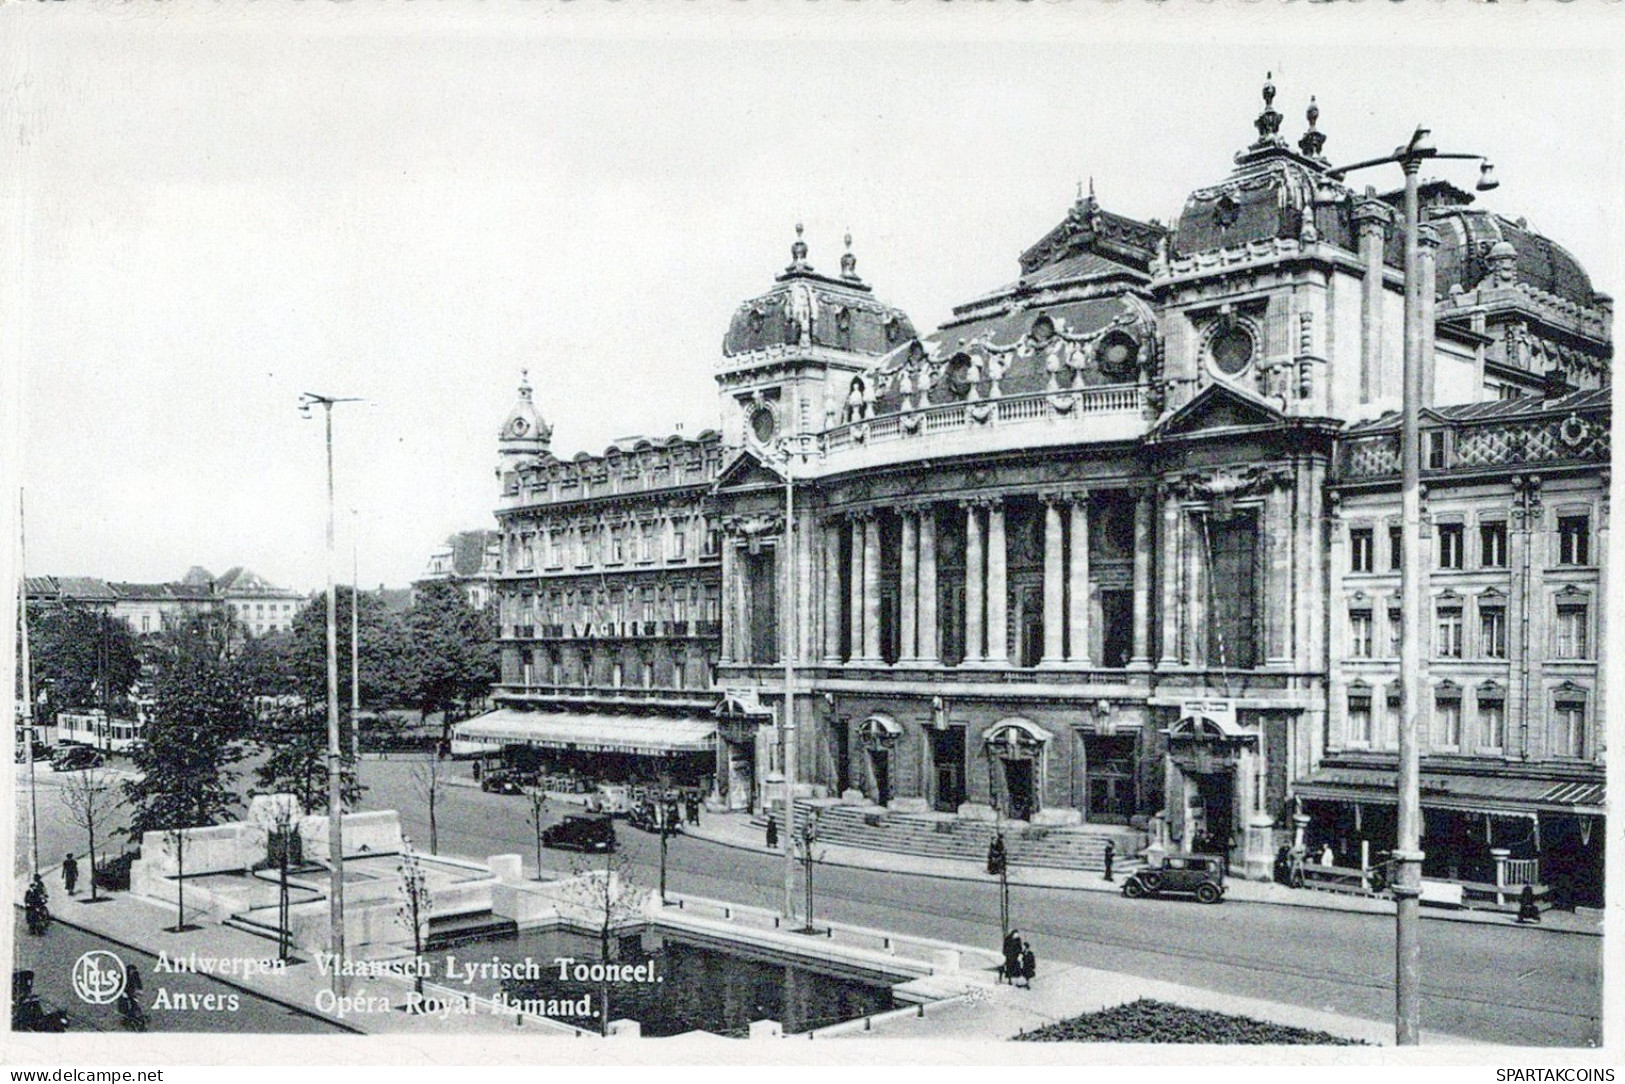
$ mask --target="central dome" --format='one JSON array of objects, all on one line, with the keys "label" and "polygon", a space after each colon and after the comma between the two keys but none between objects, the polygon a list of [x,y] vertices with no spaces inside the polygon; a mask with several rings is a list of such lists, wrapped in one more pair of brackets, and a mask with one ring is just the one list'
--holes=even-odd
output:
[{"label": "central dome", "polygon": [[800,347],[818,347],[877,357],[916,337],[914,327],[905,313],[875,300],[871,287],[858,277],[848,235],[839,278],[819,274],[807,261],[807,246],[801,239],[802,227],[798,224],[791,262],[769,291],[738,306],[723,343],[723,355],[733,357],[768,350],[788,350]]}]

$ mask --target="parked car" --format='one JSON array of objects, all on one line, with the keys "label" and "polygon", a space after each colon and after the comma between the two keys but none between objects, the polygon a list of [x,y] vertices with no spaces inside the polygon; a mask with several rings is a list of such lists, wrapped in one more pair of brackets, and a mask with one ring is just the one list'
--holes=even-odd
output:
[{"label": "parked car", "polygon": [[660,803],[647,799],[637,803],[628,815],[628,825],[652,833],[660,833],[662,821],[668,819],[666,814],[671,813],[667,830],[669,834],[677,834],[682,832],[682,819],[675,803],[666,806],[664,813]]},{"label": "parked car", "polygon": [[569,815],[559,822],[549,826],[542,833],[542,843],[549,847],[590,852],[613,852],[617,845],[613,823],[609,816],[579,815]]},{"label": "parked car", "polygon": [[[36,763],[42,763],[50,760],[53,754],[52,746],[37,740],[33,744],[33,758]],[[14,750],[15,763],[22,764],[27,762],[27,749],[19,743]]]},{"label": "parked car", "polygon": [[1166,855],[1161,865],[1137,870],[1126,879],[1122,888],[1123,894],[1131,899],[1164,894],[1194,895],[1198,901],[1207,904],[1220,903],[1226,890],[1223,858],[1211,855],[1174,853]]},{"label": "parked car", "polygon": [[589,812],[606,814],[612,816],[625,816],[632,810],[631,790],[628,786],[621,784],[599,783],[594,790],[587,795],[585,805]]},{"label": "parked car", "polygon": [[524,794],[524,786],[516,776],[505,772],[490,772],[485,774],[481,781],[481,788],[484,792],[511,795]]},{"label": "parked car", "polygon": [[52,759],[54,769],[59,772],[82,770],[99,767],[104,763],[104,756],[97,750],[84,745],[60,746]]}]

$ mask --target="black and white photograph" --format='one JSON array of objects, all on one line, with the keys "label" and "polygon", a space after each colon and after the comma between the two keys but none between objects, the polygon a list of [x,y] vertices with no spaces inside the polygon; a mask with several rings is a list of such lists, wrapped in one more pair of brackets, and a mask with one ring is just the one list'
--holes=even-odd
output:
[{"label": "black and white photograph", "polygon": [[1,9],[0,394],[12,680],[10,1019],[0,1058],[17,1065],[357,1063],[589,1062],[871,1064],[1089,1062],[1326,1065],[1566,1065],[1593,1081],[1622,1047],[1609,989],[1609,698],[1612,297],[1621,286],[1622,14],[1614,5],[972,4],[248,3],[45,3]]}]

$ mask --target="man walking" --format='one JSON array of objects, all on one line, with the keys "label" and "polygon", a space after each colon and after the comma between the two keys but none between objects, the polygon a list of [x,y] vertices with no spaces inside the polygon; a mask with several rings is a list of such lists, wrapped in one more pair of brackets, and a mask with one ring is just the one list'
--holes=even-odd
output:
[{"label": "man walking", "polygon": [[1021,945],[1020,962],[1020,971],[1024,988],[1031,989],[1031,981],[1036,975],[1036,955],[1029,941],[1023,941]]},{"label": "man walking", "polygon": [[1113,866],[1115,850],[1114,842],[1109,839],[1106,843],[1103,857],[1104,863],[1104,880],[1108,882],[1113,882]]},{"label": "man walking", "polygon": [[74,856],[71,852],[66,855],[62,865],[62,875],[67,895],[75,895],[78,876],[78,866]]},{"label": "man walking", "polygon": [[771,850],[778,848],[778,829],[775,815],[769,814],[766,827],[766,847]]},{"label": "man walking", "polygon": [[1004,962],[999,977],[1001,982],[1008,982],[1013,986],[1022,972],[1022,941],[1017,930],[1012,929],[1005,935],[1002,946]]}]

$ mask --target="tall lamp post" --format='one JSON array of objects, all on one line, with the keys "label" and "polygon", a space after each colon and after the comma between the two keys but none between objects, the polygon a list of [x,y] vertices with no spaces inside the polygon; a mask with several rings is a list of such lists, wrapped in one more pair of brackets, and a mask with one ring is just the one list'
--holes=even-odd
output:
[{"label": "tall lamp post", "polygon": [[1403,1046],[1420,1043],[1421,954],[1419,932],[1422,853],[1419,778],[1419,718],[1424,691],[1422,638],[1425,571],[1422,566],[1419,414],[1425,394],[1427,330],[1424,326],[1424,278],[1420,260],[1421,232],[1417,174],[1423,161],[1431,159],[1468,159],[1482,162],[1476,189],[1484,192],[1498,186],[1491,164],[1483,155],[1439,152],[1432,142],[1428,128],[1418,127],[1409,142],[1389,155],[1333,169],[1327,177],[1341,181],[1348,173],[1378,165],[1399,164],[1404,174],[1404,342],[1400,447],[1402,514],[1401,549],[1401,648],[1402,700],[1398,739],[1396,877],[1391,887],[1396,901],[1396,1041]]},{"label": "tall lamp post", "polygon": [[330,896],[330,950],[334,957],[333,981],[335,993],[342,993],[345,943],[343,892],[343,756],[340,738],[337,666],[336,598],[334,574],[334,494],[332,408],[336,403],[360,401],[353,398],[336,398],[306,392],[301,397],[301,411],[309,418],[312,406],[321,406],[324,411],[326,451],[327,514],[326,523],[326,672],[328,729]]},{"label": "tall lamp post", "polygon": [[783,705],[779,716],[780,744],[783,755],[782,771],[784,782],[783,883],[782,911],[786,921],[793,921],[797,868],[794,798],[797,754],[797,731],[794,702],[794,686],[798,648],[794,529],[794,511],[795,465],[798,460],[804,464],[815,452],[817,439],[813,434],[799,433],[786,436],[775,445],[770,454],[784,481],[784,517],[782,591],[783,635]]},{"label": "tall lamp post", "polygon": [[26,568],[26,540],[23,491],[19,488],[18,501],[19,545],[19,563],[18,594],[20,629],[20,663],[22,686],[18,708],[23,729],[23,738],[29,785],[28,830],[30,861],[29,870],[31,877],[39,875],[39,864],[37,798],[34,752],[35,740],[35,720],[32,694]]}]

